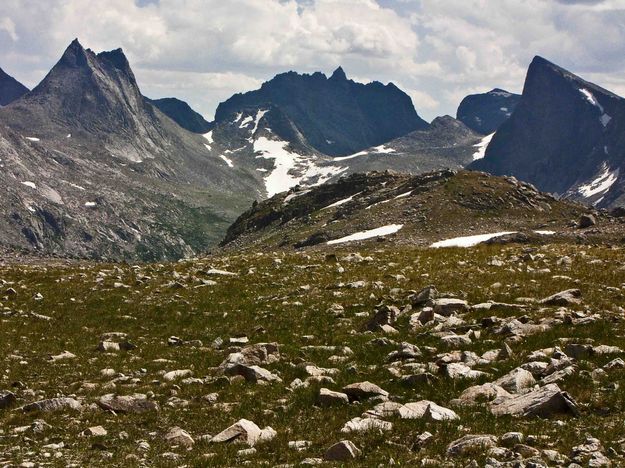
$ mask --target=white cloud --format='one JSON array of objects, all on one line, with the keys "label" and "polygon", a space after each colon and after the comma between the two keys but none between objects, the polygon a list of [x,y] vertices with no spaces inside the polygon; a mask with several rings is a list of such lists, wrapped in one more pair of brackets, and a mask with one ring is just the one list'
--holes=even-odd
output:
[{"label": "white cloud", "polygon": [[155,97],[173,95],[186,99],[211,119],[216,104],[235,92],[247,90],[278,73],[291,69],[303,72],[322,71],[328,73],[341,64],[349,75],[399,83],[413,99],[420,114],[429,119],[445,113],[454,114],[460,99],[467,93],[499,87],[520,92],[527,66],[536,53],[608,86],[612,84],[624,89],[618,78],[625,69],[625,0],[444,0],[211,0],[2,0],[4,16],[0,18],[0,65],[33,87],[75,36],[94,51],[124,47],[144,92]]},{"label": "white cloud", "polygon": [[0,31],[5,32],[10,38],[14,42],[18,41],[18,36],[16,32],[15,23],[8,17],[2,17],[0,20]]}]

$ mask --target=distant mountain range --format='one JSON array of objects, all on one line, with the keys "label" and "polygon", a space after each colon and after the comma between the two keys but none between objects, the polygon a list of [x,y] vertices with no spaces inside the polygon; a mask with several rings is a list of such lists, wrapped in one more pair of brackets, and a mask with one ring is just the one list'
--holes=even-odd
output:
[{"label": "distant mountain range", "polygon": [[341,67],[331,75],[284,73],[263,84],[259,90],[234,96],[219,105],[212,123],[177,98],[149,99],[143,96],[122,49],[96,54],[75,40],[40,84],[31,91],[0,73],[0,99],[8,104],[0,109],[0,180],[6,192],[0,203],[0,247],[38,254],[97,258],[157,260],[191,256],[215,246],[231,223],[254,202],[292,189],[293,197],[323,183],[332,183],[350,174],[389,170],[413,174],[446,169],[470,168],[519,178],[535,184],[539,189],[606,208],[624,203],[623,99],[585,81],[538,57],[530,68],[522,97],[499,89],[463,99],[455,119],[446,115],[428,123],[419,117],[409,97],[393,84],[361,84],[349,79]]}]

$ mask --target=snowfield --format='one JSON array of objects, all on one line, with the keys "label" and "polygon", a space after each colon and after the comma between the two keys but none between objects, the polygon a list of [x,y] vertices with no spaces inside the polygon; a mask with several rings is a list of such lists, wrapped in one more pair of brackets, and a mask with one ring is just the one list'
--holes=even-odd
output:
[{"label": "snowfield", "polygon": [[[472,247],[488,240],[506,235],[518,233],[516,231],[507,231],[503,232],[460,237],[445,240],[434,243],[429,247],[433,248],[462,247],[460,248]],[[535,233],[542,235],[553,235],[557,233],[554,231],[536,230]]]},{"label": "snowfield", "polygon": [[389,225],[370,230],[360,232],[341,238],[333,240],[327,242],[328,245],[332,245],[349,242],[369,239],[371,238],[384,236],[396,233],[404,227],[400,224],[392,224],[394,225]]},{"label": "snowfield", "polygon": [[478,149],[473,155],[473,160],[484,159],[487,148],[495,134],[496,133],[492,133],[482,139],[479,143],[473,146]]},{"label": "snowfield", "polygon": [[334,166],[319,166],[309,158],[288,150],[289,143],[281,140],[271,140],[265,137],[261,137],[254,141],[254,151],[259,154],[256,158],[272,159],[274,163],[274,168],[264,179],[269,198],[278,193],[284,192],[297,185],[318,185],[343,172],[347,169]]},{"label": "snowfield", "polygon": [[602,171],[595,179],[587,184],[581,185],[578,189],[578,193],[587,198],[600,194],[603,194],[608,191],[618,178],[619,174],[619,168],[614,171],[610,171],[606,163],[602,164]]}]

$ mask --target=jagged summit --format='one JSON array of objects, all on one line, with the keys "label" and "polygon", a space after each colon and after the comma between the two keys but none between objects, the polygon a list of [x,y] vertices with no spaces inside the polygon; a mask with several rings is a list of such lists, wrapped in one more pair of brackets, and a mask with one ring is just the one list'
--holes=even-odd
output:
[{"label": "jagged summit", "polygon": [[347,76],[344,70],[340,65],[333,73],[330,78],[332,80],[336,80],[345,81],[347,80]]},{"label": "jagged summit", "polygon": [[319,72],[303,75],[293,72],[283,73],[264,83],[260,89],[243,94],[237,94],[218,106],[215,119],[217,123],[231,120],[244,110],[259,109],[275,106],[292,122],[311,147],[325,154],[333,156],[346,156],[387,142],[416,130],[428,128],[428,123],[419,117],[408,95],[392,84],[387,85],[377,82],[362,84],[348,79],[343,69],[339,67],[329,78]]},{"label": "jagged summit", "polygon": [[16,100],[28,92],[28,88],[0,68],[0,106],[5,106]]}]

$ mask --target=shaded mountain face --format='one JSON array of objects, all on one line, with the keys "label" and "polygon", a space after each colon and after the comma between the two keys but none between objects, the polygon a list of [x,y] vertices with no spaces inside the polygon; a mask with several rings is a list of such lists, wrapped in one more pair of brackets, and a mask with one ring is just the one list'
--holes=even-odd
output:
[{"label": "shaded mountain face", "polygon": [[460,104],[457,111],[457,119],[461,121],[468,127],[475,131],[484,135],[488,135],[494,132],[511,116],[522,96],[514,94],[501,89],[494,89],[487,93],[471,95],[464,98]]},{"label": "shaded mountain face", "polygon": [[[216,121],[221,122],[233,119],[243,111],[256,110],[268,107],[278,107],[314,149],[322,153],[333,156],[345,156],[386,142],[416,130],[427,128],[428,124],[418,116],[408,95],[392,84],[384,85],[378,82],[363,84],[348,80],[343,70],[339,67],[329,79],[321,73],[302,75],[292,72],[281,74],[263,84],[259,90],[235,95],[219,105],[216,114]],[[274,132],[286,140],[282,128],[274,128]]]},{"label": "shaded mountain face", "polygon": [[532,186],[512,178],[491,176],[480,172],[442,170],[419,175],[400,174],[387,171],[356,174],[312,189],[297,188],[257,204],[242,215],[229,229],[221,247],[227,250],[267,250],[303,248],[327,248],[360,241],[374,244],[383,239],[397,244],[426,246],[439,241],[455,237],[502,232],[525,232],[532,238],[546,234],[544,230],[554,231],[555,235],[576,235],[569,221],[591,211],[589,207],[571,201],[561,200],[539,192]]},{"label": "shaded mountain face", "polygon": [[624,203],[625,147],[625,99],[587,81],[540,57],[535,57],[529,68],[522,97],[513,115],[500,128],[494,136],[486,151],[485,158],[475,162],[469,167],[495,174],[513,175],[522,180],[530,182],[542,190],[555,193],[604,207],[619,205]]},{"label": "shaded mountain face", "polygon": [[254,200],[264,195],[262,176],[244,161],[231,168],[210,149],[206,138],[183,129],[143,98],[127,60],[121,50],[96,54],[74,41],[42,82],[31,92],[9,106],[0,109],[0,184],[6,189],[0,207],[0,238],[5,246],[42,254],[110,259],[134,259],[153,260],[178,258],[204,251],[220,239],[228,225]]},{"label": "shaded mountain face", "polygon": [[203,116],[195,111],[185,102],[176,98],[169,98],[153,99],[145,98],[153,105],[183,128],[192,132],[202,134],[206,133],[214,127],[214,124],[205,120]]},{"label": "shaded mountain face", "polygon": [[16,100],[28,92],[28,88],[23,85],[14,78],[9,75],[0,68],[0,106],[5,106]]}]

